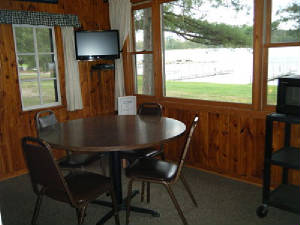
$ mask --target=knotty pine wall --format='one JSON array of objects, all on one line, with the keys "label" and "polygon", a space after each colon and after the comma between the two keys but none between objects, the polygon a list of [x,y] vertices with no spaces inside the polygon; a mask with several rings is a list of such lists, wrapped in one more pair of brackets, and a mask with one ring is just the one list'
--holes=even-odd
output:
[{"label": "knotty pine wall", "polygon": [[[34,123],[34,116],[38,110],[32,111],[22,112],[18,81],[17,70],[12,29],[12,25],[0,24],[0,180],[15,176],[27,172],[22,153],[20,141],[23,136],[30,135],[36,135]],[[96,72],[90,73],[90,66],[96,62],[79,62],[80,80],[81,84],[84,109],[76,112],[67,112],[66,107],[65,82],[62,43],[60,29],[56,27],[56,42],[58,50],[59,72],[62,96],[62,106],[53,108],[60,122],[81,117],[87,117],[105,113],[110,113],[114,111],[114,75],[112,71],[106,71],[99,74]],[[105,3],[101,0],[59,0],[59,4],[52,4],[16,1],[14,0],[0,0],[0,9],[39,11],[43,12],[67,14],[74,14],[78,16],[83,29],[88,30],[94,30],[109,29],[108,3]]]},{"label": "knotty pine wall", "polygon": [[[176,102],[166,98],[159,99],[155,99],[143,96],[138,96],[138,102],[156,101],[163,105],[164,110],[163,114],[168,117],[174,118],[183,121],[188,127],[196,113],[199,117],[199,124],[196,130],[191,144],[191,148],[186,161],[186,165],[228,177],[252,183],[258,184],[262,184],[265,140],[265,117],[269,112],[260,112],[249,109],[245,109],[222,107],[217,107],[210,105],[189,104],[187,101],[176,100]],[[184,137],[171,143],[165,144],[165,150],[166,158],[173,161],[178,160],[183,143]],[[275,122],[273,132],[273,147],[275,151],[284,145],[284,123]],[[291,145],[300,147],[300,125],[292,125],[291,136]],[[272,173],[271,182],[274,187],[281,183],[281,178],[282,168],[277,166],[272,166]],[[293,170],[289,170],[289,182],[300,186],[300,177],[299,171]]]}]

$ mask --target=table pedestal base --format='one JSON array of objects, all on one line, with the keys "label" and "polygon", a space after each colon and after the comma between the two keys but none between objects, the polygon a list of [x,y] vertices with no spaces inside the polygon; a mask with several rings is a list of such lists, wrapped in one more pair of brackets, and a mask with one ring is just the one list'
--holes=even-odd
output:
[{"label": "table pedestal base", "polygon": [[[137,212],[140,213],[149,214],[153,216],[154,217],[159,217],[160,215],[159,213],[153,210],[142,208],[140,207],[130,206],[131,211]],[[103,217],[98,221],[96,225],[101,225],[114,216],[114,211],[113,209],[110,211]],[[91,203],[100,205],[113,208],[112,207],[112,203],[110,202],[99,200],[94,200],[96,201],[92,201]],[[122,203],[118,205],[118,211],[127,210],[127,197],[123,199]],[[135,197],[138,193],[138,191],[134,191],[131,196],[131,198]]]}]

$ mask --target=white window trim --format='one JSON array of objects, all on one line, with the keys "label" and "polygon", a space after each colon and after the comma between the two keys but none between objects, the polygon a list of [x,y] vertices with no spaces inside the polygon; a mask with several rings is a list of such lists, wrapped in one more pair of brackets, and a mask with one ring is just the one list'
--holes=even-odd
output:
[{"label": "white window trim", "polygon": [[[47,108],[61,105],[61,101],[60,82],[58,70],[57,50],[56,46],[55,37],[54,27],[52,26],[43,26],[23,25],[19,25],[13,24],[13,32],[15,48],[15,52],[17,65],[18,74],[19,88],[21,98],[22,108],[23,111],[27,111],[36,109]],[[40,102],[42,102],[42,100],[41,81],[48,80],[56,80],[56,87],[58,99],[58,101],[56,102],[46,104],[42,104],[25,107],[23,101],[23,97],[21,83],[24,82],[30,82],[30,80],[28,81],[21,81],[19,69],[19,66],[17,58],[18,55],[30,55],[35,56],[36,64],[38,71],[37,70],[38,75],[37,77]],[[15,31],[15,27],[29,27],[34,28],[33,30],[34,34],[33,39],[34,37],[34,53],[17,53],[17,47]],[[38,53],[36,37],[36,28],[46,28],[51,29],[52,32],[53,52],[44,52]],[[56,78],[40,78],[40,70],[38,56],[40,54],[45,54],[49,55],[53,54],[54,55],[54,59],[56,74]],[[35,78],[31,81],[36,80]]]}]

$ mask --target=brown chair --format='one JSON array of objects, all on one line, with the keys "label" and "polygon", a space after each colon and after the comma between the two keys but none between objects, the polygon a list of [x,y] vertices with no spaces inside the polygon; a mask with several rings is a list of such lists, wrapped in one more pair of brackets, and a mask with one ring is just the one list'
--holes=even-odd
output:
[{"label": "brown chair", "polygon": [[[120,152],[121,158],[126,159],[129,163],[130,164],[134,163],[135,161],[144,158],[150,158],[154,157],[159,156],[164,160],[165,160],[165,158],[163,150],[163,145],[161,145],[159,149],[154,147],[144,149],[129,151],[124,151]],[[139,115],[152,116],[156,116],[161,117],[162,115],[162,107],[160,104],[151,102],[146,102],[148,103],[143,103],[139,105],[138,109],[138,113]],[[150,200],[150,184],[151,183],[147,182],[147,201],[149,204]],[[144,198],[145,182],[142,182],[141,193],[141,201],[143,202]]]},{"label": "brown chair", "polygon": [[[99,163],[102,169],[102,171],[104,175],[106,174],[105,165],[105,164],[102,159],[103,159],[104,153],[79,153],[74,154],[69,151],[66,151],[67,155],[61,159],[59,161],[59,166],[64,169],[83,169],[92,163],[96,161],[99,161]],[[54,125],[58,122],[54,113],[52,110],[45,110],[37,113],[35,117],[36,127],[38,135],[39,135],[40,131],[50,126]]]},{"label": "brown chair", "polygon": [[32,219],[31,224],[36,224],[43,196],[45,195],[55,200],[68,203],[75,208],[78,218],[78,224],[82,224],[85,216],[85,212],[89,202],[96,199],[99,196],[104,193],[109,192],[111,196],[115,212],[115,223],[119,225],[119,217],[117,212],[115,196],[112,186],[110,178],[98,174],[81,171],[74,172],[65,177],[63,175],[53,157],[51,147],[44,141],[40,139],[31,137],[24,137],[22,140],[22,145],[25,158],[28,167],[34,193],[38,196],[37,197],[34,212]]},{"label": "brown chair", "polygon": [[147,102],[149,103],[143,103],[139,105],[138,110],[138,114],[141,115],[150,115],[154,116],[154,115],[158,116],[162,116],[162,106],[160,104],[151,102]]},{"label": "brown chair", "polygon": [[[135,163],[126,168],[126,175],[129,179],[128,188],[128,195],[126,196],[131,196],[132,192],[132,187],[133,181],[142,181],[163,184],[166,188],[172,200],[183,223],[183,224],[187,225],[187,222],[171,188],[171,185],[176,183],[179,178],[180,178],[184,185],[188,193],[196,207],[198,206],[196,201],[185,179],[181,173],[193,134],[198,122],[198,118],[196,115],[192,124],[185,143],[179,162],[176,164],[164,161],[154,158],[145,158],[141,159]],[[127,198],[127,205],[126,224],[129,225],[130,208],[130,204],[131,198]]]}]

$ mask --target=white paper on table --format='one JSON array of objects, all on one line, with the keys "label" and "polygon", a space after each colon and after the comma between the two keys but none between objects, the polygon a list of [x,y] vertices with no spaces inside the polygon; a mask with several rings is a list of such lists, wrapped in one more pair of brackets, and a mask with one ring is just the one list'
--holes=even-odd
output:
[{"label": "white paper on table", "polygon": [[136,115],[136,96],[125,96],[123,97],[118,97],[118,115]]}]

